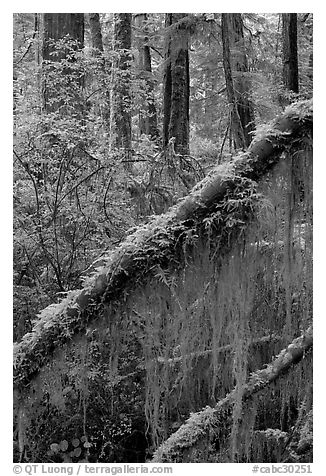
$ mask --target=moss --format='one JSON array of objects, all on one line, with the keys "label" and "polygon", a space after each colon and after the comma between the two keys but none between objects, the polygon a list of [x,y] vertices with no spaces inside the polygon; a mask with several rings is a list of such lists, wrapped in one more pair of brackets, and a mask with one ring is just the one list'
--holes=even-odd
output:
[{"label": "moss", "polygon": [[[311,322],[311,224],[311,157],[310,144],[304,143],[305,150],[299,153],[303,141],[296,142],[291,134],[284,134],[284,128],[260,139],[263,149],[268,141],[278,151],[284,150],[283,159],[259,183],[255,181],[276,162],[276,158],[263,160],[259,171],[256,155],[242,154],[229,165],[215,170],[184,199],[166,214],[153,218],[137,229],[120,245],[95,264],[82,289],[69,294],[61,302],[42,311],[32,330],[16,347],[15,382],[22,390],[52,358],[61,358],[65,365],[49,367],[56,376],[47,388],[56,385],[55,381],[83,382],[80,399],[84,402],[88,397],[88,387],[101,367],[104,376],[102,385],[98,383],[102,393],[119,381],[119,376],[134,375],[138,370],[134,367],[124,373],[129,347],[136,346],[137,352],[134,359],[142,370],[144,391],[141,395],[152,451],[165,442],[155,454],[156,461],[161,458],[171,461],[201,459],[208,446],[223,461],[242,460],[249,451],[256,417],[244,418],[246,400],[293,368],[293,364],[302,358],[303,342],[294,340]],[[280,409],[281,413],[298,394],[299,379],[292,391],[284,384],[284,404]],[[92,344],[83,364],[76,348],[83,339]],[[309,112],[307,122],[296,134],[295,138],[311,128]],[[251,429],[245,444],[241,441],[245,425]],[[46,393],[42,379],[37,382],[41,389],[41,402]],[[164,365],[175,358],[179,359],[179,365]],[[62,412],[62,398],[56,400]],[[261,342],[260,350],[255,349],[255,342]],[[193,415],[182,425],[191,411]],[[303,378],[308,379],[308,369]]]}]

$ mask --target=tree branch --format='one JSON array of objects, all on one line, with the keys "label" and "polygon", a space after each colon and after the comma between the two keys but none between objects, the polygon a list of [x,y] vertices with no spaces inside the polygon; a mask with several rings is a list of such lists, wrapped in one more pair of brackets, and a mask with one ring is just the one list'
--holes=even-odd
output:
[{"label": "tree branch", "polygon": [[[152,462],[189,462],[189,451],[204,440],[208,439],[211,432],[220,439],[224,441],[230,430],[230,415],[232,415],[232,409],[236,399],[236,392],[235,389],[218,403],[214,408],[208,407],[202,411],[195,413],[172,435],[163,444],[155,453]],[[300,337],[296,339],[285,349],[265,368],[253,373],[249,378],[243,389],[243,401],[247,400],[273,382],[285,373],[289,371],[292,366],[300,361],[304,356],[313,346],[313,334],[312,327],[309,327],[305,333]]]},{"label": "tree branch", "polygon": [[253,142],[245,153],[241,153],[231,162],[226,165],[218,166],[181,201],[164,215],[154,217],[145,224],[141,226],[116,248],[106,254],[98,264],[99,268],[85,282],[84,288],[72,292],[61,302],[43,310],[31,333],[26,334],[20,343],[15,345],[15,368],[14,379],[16,386],[27,386],[36,375],[40,369],[51,357],[55,349],[64,345],[80,332],[84,332],[90,321],[94,321],[99,317],[88,310],[88,306],[95,302],[101,305],[117,301],[124,296],[123,290],[134,285],[134,280],[145,282],[156,266],[176,262],[175,253],[186,239],[189,230],[203,225],[203,220],[210,212],[210,207],[215,206],[223,201],[227,193],[235,188],[239,177],[256,181],[269,172],[278,161],[282,152],[292,141],[304,136],[312,136],[312,101],[304,101],[294,105],[286,110],[261,137]]}]

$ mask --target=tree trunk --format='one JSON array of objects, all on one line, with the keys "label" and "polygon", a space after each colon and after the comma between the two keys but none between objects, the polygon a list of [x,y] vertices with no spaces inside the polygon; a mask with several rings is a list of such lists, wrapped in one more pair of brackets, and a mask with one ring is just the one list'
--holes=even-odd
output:
[{"label": "tree trunk", "polygon": [[89,22],[90,26],[91,38],[92,47],[94,50],[94,54],[97,56],[102,56],[103,50],[104,52],[102,34],[99,13],[90,13],[89,16]]},{"label": "tree trunk", "polygon": [[131,24],[132,14],[128,13],[119,13],[114,15],[114,50],[117,54],[117,58],[114,70],[112,97],[111,105],[112,111],[112,143],[116,148],[123,149],[128,152],[131,148],[131,104],[130,81],[131,42]]},{"label": "tree trunk", "polygon": [[243,129],[245,138],[246,148],[250,145],[252,138],[252,133],[255,129],[254,114],[252,103],[250,97],[251,86],[248,77],[248,64],[244,41],[243,22],[240,12],[234,14],[230,14],[230,20],[232,28],[231,65],[233,62],[234,78],[234,84],[238,111]]},{"label": "tree trunk", "polygon": [[53,57],[51,54],[55,52],[54,44],[51,44],[50,40],[58,40],[63,38],[68,35],[72,39],[77,41],[81,49],[84,45],[84,14],[76,13],[43,13],[43,34],[42,57],[46,60],[54,60],[54,58],[62,59],[66,58],[64,54]]},{"label": "tree trunk", "polygon": [[257,181],[273,168],[288,145],[294,140],[312,135],[312,101],[304,101],[291,107],[275,121],[262,138],[251,144],[246,154],[241,154],[226,166],[218,166],[177,205],[164,215],[153,219],[138,229],[124,242],[102,259],[93,265],[99,267],[92,277],[88,279],[83,289],[74,291],[59,303],[48,308],[42,312],[31,333],[26,334],[20,343],[15,346],[15,386],[22,388],[28,385],[37,374],[42,366],[48,361],[55,350],[70,340],[72,336],[85,331],[91,319],[95,321],[99,317],[94,311],[94,302],[96,307],[124,298],[124,292],[136,276],[138,284],[148,279],[151,271],[159,264],[164,266],[175,259],[176,248],[182,247],[188,236],[187,232],[201,226],[211,207],[221,203],[225,198],[238,184],[236,178],[241,177]]},{"label": "tree trunk", "polygon": [[[101,100],[97,105],[95,102],[94,108],[98,115],[102,116],[107,129],[110,127],[110,92],[108,86],[107,76],[108,74],[106,70],[105,63],[103,42],[101,25],[100,21],[100,17],[98,13],[90,13],[88,17],[89,21],[91,35],[92,53],[93,57],[97,58],[98,62],[98,66],[100,74],[96,76],[96,73],[90,77],[90,81],[94,83],[96,89],[100,89],[103,95],[103,103]],[[111,67],[107,64],[108,69]]]},{"label": "tree trunk", "polygon": [[[231,433],[232,419],[232,411],[236,398],[235,390],[233,390],[213,408],[209,407],[192,415],[187,422],[178,429],[155,453],[152,462],[156,462],[164,463],[168,462],[179,463],[191,462],[191,449],[203,442],[207,445],[210,434],[219,439],[219,443],[225,442]],[[291,366],[299,362],[313,346],[313,334],[311,326],[301,337],[297,338],[285,349],[266,367],[252,374],[245,384],[243,391],[243,401],[247,400],[290,370]]]},{"label": "tree trunk", "polygon": [[282,13],[282,28],[283,50],[283,83],[286,89],[297,94],[299,93],[299,83],[298,62],[297,39],[297,13]]},{"label": "tree trunk", "polygon": [[243,28],[243,23],[241,14],[222,14],[222,31],[223,53],[223,63],[225,75],[227,95],[231,110],[231,131],[235,149],[244,149],[248,147],[252,139],[252,133],[255,129],[253,108],[250,99],[250,86],[247,75],[248,71],[247,57],[245,51]]},{"label": "tree trunk", "polygon": [[189,101],[190,93],[189,70],[189,29],[183,20],[187,16],[183,13],[166,13],[165,25],[167,29],[167,36],[165,44],[165,66],[163,82],[163,145],[166,146],[172,138],[175,138],[175,152],[182,155],[189,155]]},{"label": "tree trunk", "polygon": [[232,136],[235,149],[245,149],[245,137],[237,106],[233,82],[231,63],[229,36],[228,14],[222,14],[222,32],[223,54],[223,64],[225,76],[227,96],[230,108],[231,108],[231,136]]},{"label": "tree trunk", "polygon": [[[65,60],[67,56],[65,51],[57,51],[54,42],[62,39],[67,36],[76,42],[73,46],[76,50],[84,47],[84,14],[76,13],[44,13],[42,20],[43,25],[42,46],[42,61],[52,61],[50,62]],[[43,104],[44,110],[48,112],[58,110],[62,105],[64,101],[60,98],[56,98],[61,95],[56,91],[50,91],[47,85],[47,80],[43,79]],[[83,87],[83,78],[81,77],[76,80],[77,86]],[[69,67],[65,67],[63,73],[68,75],[71,71]]]},{"label": "tree trunk", "polygon": [[138,64],[139,74],[142,79],[144,79],[146,86],[146,93],[147,99],[146,103],[143,107],[143,109],[139,114],[139,124],[140,134],[145,134],[154,139],[158,138],[157,117],[154,95],[154,86],[152,73],[150,48],[148,44],[148,38],[146,35],[146,29],[147,13],[142,13],[140,14],[135,14],[135,26],[141,31],[140,36],[137,41],[138,51]]}]

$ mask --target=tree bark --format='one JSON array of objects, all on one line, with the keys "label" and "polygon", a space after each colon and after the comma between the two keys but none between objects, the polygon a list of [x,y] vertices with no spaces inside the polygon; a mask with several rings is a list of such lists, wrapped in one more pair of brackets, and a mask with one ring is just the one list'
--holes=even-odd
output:
[{"label": "tree bark", "polygon": [[282,28],[283,50],[283,83],[286,89],[297,94],[299,93],[299,83],[298,62],[297,39],[297,13],[282,13]]},{"label": "tree bark", "polygon": [[231,52],[232,50],[231,65],[233,62],[234,76],[234,84],[238,111],[243,129],[245,138],[246,148],[250,145],[252,138],[252,134],[255,129],[255,121],[253,108],[250,96],[251,94],[251,88],[250,81],[248,78],[248,63],[245,48],[244,29],[242,16],[239,12],[234,14],[230,14],[230,21],[232,29],[232,43]]},{"label": "tree bark", "polygon": [[138,68],[140,77],[145,80],[147,100],[146,103],[143,107],[143,111],[139,112],[139,126],[140,134],[145,134],[154,139],[158,138],[157,115],[154,96],[154,87],[151,62],[151,57],[150,48],[148,44],[148,38],[146,35],[146,29],[147,13],[142,13],[138,14],[135,14],[135,25],[141,32],[141,33],[137,40],[138,52]]},{"label": "tree bark", "polygon": [[112,111],[112,134],[113,144],[116,148],[123,149],[128,152],[131,148],[131,104],[130,81],[131,42],[131,27],[132,13],[119,13],[114,15],[114,49],[118,56],[115,64],[111,105]]},{"label": "tree bark", "polygon": [[[163,463],[170,462],[176,463],[185,462],[191,462],[191,450],[202,441],[206,442],[211,433],[222,442],[226,440],[229,435],[232,424],[232,411],[236,398],[235,389],[213,408],[210,407],[200,412],[193,414],[186,423],[179,428],[155,453],[152,462],[159,462]],[[297,338],[272,361],[267,367],[253,373],[249,378],[244,386],[243,393],[243,401],[247,400],[290,370],[291,366],[301,361],[304,356],[313,346],[313,334],[311,326],[301,337]]]},{"label": "tree bark", "polygon": [[84,14],[76,13],[43,13],[43,32],[42,57],[46,60],[56,60],[53,58],[64,59],[65,55],[60,56],[60,55],[54,57],[50,54],[55,52],[54,44],[51,44],[51,40],[58,40],[63,38],[68,35],[72,39],[76,40],[79,44],[79,48],[82,48],[84,44]]},{"label": "tree bark", "polygon": [[98,56],[102,56],[103,50],[104,52],[102,34],[100,21],[100,17],[98,13],[90,13],[89,16],[89,22],[90,26],[91,38],[92,47],[94,50],[94,54]]},{"label": "tree bark", "polygon": [[241,14],[237,13],[235,14],[222,14],[222,32],[223,54],[223,63],[225,75],[227,95],[231,110],[231,131],[233,138],[234,145],[236,149],[245,149],[250,145],[252,138],[252,133],[255,129],[253,108],[250,99],[250,85],[247,74],[248,72],[248,65],[245,51],[243,27],[243,22]]},{"label": "tree bark", "polygon": [[94,264],[97,268],[93,276],[86,281],[84,288],[72,292],[58,304],[45,309],[31,332],[25,335],[21,342],[15,346],[15,372],[14,377],[15,385],[21,388],[29,384],[43,366],[50,358],[56,348],[60,348],[79,332],[84,332],[88,325],[90,319],[95,321],[99,317],[90,311],[94,302],[115,302],[124,296],[123,291],[134,283],[133,279],[137,277],[137,283],[147,280],[154,266],[161,264],[163,267],[174,259],[175,249],[181,246],[187,235],[185,232],[201,225],[211,206],[220,203],[228,193],[237,186],[237,177],[242,177],[257,181],[273,168],[278,161],[282,152],[292,141],[312,134],[312,101],[304,101],[288,108],[283,115],[277,118],[265,135],[252,143],[246,153],[242,153],[226,166],[218,166],[179,203],[164,215],[153,219],[138,229],[113,251]]},{"label": "tree bark", "polygon": [[189,40],[190,34],[185,19],[187,15],[183,13],[166,13],[165,25],[167,29],[167,35],[165,43],[165,66],[163,82],[163,145],[166,147],[170,139],[175,138],[175,152],[182,155],[189,155],[189,103],[190,91],[189,68]]},{"label": "tree bark", "polygon": [[96,71],[89,81],[94,81],[95,85],[95,89],[100,89],[103,95],[103,104],[99,103],[94,106],[96,112],[101,116],[103,116],[105,124],[108,130],[110,127],[110,91],[108,87],[108,73],[106,70],[106,66],[109,71],[111,65],[106,65],[104,55],[104,49],[100,17],[98,13],[90,13],[88,16],[91,35],[92,53],[93,57],[97,58],[100,75],[96,75]]},{"label": "tree bark", "polygon": [[[60,61],[66,59],[66,54],[63,50],[62,52],[56,50],[54,42],[64,38],[67,36],[73,40],[76,40],[75,47],[77,49],[83,48],[84,44],[84,14],[76,13],[44,13],[42,20],[43,31],[42,38],[42,61]],[[50,92],[47,86],[46,80],[43,80],[43,107],[45,111],[49,112],[58,110],[63,103],[62,99],[57,99],[57,94]],[[82,76],[77,82],[80,87],[84,84]],[[64,71],[65,74],[69,74],[71,69],[67,67]]]}]

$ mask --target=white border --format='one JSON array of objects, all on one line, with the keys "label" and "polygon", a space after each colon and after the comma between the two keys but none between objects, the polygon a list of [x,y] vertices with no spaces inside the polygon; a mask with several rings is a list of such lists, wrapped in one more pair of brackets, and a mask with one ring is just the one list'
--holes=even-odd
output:
[{"label": "white border", "polygon": [[[217,1],[193,2],[191,6],[188,1],[141,2],[121,1],[115,4],[109,1],[77,2],[58,1],[53,4],[37,1],[16,1],[2,5],[2,23],[0,31],[1,59],[0,89],[1,95],[1,154],[2,178],[0,190],[0,203],[2,232],[1,237],[1,296],[2,326],[0,352],[2,366],[1,379],[3,386],[1,404],[1,423],[0,457],[5,463],[5,467],[0,472],[5,475],[12,474],[12,423],[11,419],[12,397],[12,277],[12,171],[11,163],[12,133],[12,14],[16,12],[68,12],[72,11],[125,12],[143,11],[156,13],[163,12],[211,12],[215,11],[232,12],[254,12],[258,13],[275,12],[312,12],[314,16],[314,96],[315,100],[314,141],[314,272],[314,334],[315,338],[314,355],[314,390],[315,398],[314,421],[315,425],[314,438],[314,455],[313,474],[319,475],[326,474],[322,464],[326,455],[324,447],[325,435],[325,402],[326,392],[325,385],[324,342],[326,338],[325,325],[326,316],[324,300],[326,275],[325,250],[326,246],[325,211],[326,200],[325,147],[325,93],[326,83],[325,64],[326,9],[322,7],[322,2],[285,1],[274,1],[270,4],[259,1],[245,3],[229,1],[224,4]],[[216,466],[204,464],[178,465],[173,474],[193,474],[199,471],[204,471],[208,474],[216,474],[219,469],[223,475],[234,474],[251,474],[251,465],[244,464]]]}]

